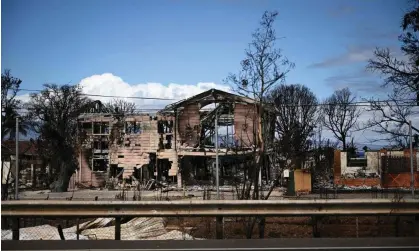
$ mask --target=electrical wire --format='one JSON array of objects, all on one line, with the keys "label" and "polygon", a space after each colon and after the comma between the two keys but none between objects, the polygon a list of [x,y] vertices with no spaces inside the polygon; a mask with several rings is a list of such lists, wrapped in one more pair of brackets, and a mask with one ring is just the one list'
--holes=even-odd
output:
[{"label": "electrical wire", "polygon": [[[163,98],[145,97],[125,96],[109,95],[93,94],[81,93],[81,95],[86,96],[94,97],[98,97],[117,98],[124,98],[131,99],[150,100],[162,100],[173,101],[178,99],[168,98]],[[38,92],[47,91],[49,90],[44,90],[28,89],[24,89],[20,88],[16,91],[21,91]],[[53,91],[48,91],[51,92]]]},{"label": "electrical wire", "polygon": [[[336,104],[328,103],[306,104],[284,104],[274,105],[274,107],[294,107],[313,106],[317,107],[334,105],[341,106],[345,105],[351,107],[351,106],[362,107],[371,107],[370,102],[366,101],[356,101],[346,104]],[[179,101],[179,99],[161,98],[146,97],[126,96],[107,95],[95,94],[90,94],[82,93],[83,96],[97,97],[114,98],[125,98],[129,99],[150,100],[154,100],[175,101]],[[388,103],[394,103],[395,106],[408,107],[414,107],[418,105],[414,104],[396,104],[396,102],[414,102],[417,100],[412,98],[412,99],[384,100],[377,100],[373,102],[377,104],[382,104],[382,106],[389,106],[394,105]],[[22,91],[41,92],[46,90],[26,89],[21,89],[21,88],[17,90]],[[271,103],[266,105],[272,105]],[[159,111],[164,108],[160,108]],[[140,109],[143,110],[145,109]]]}]

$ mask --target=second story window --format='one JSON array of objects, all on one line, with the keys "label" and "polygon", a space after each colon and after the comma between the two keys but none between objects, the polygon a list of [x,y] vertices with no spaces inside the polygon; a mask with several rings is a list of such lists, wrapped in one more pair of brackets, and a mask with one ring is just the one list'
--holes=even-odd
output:
[{"label": "second story window", "polygon": [[107,122],[93,122],[93,134],[109,134],[109,123]]}]

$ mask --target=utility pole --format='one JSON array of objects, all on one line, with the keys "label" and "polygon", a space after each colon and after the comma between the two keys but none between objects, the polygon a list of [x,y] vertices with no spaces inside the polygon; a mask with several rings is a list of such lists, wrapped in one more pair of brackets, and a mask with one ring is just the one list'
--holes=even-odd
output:
[{"label": "utility pole", "polygon": [[[218,117],[217,110],[215,110],[215,142],[216,160],[216,182],[217,196],[217,200],[221,199],[220,198],[219,183],[219,165],[218,140]],[[217,109],[216,107],[215,109]]]},{"label": "utility pole", "polygon": [[412,198],[414,198],[414,192],[415,194],[414,187],[414,176],[413,159],[413,146],[412,141],[413,137],[412,132],[412,123],[413,122],[409,121],[409,130],[410,154],[410,158],[411,176],[411,186]]},{"label": "utility pole", "polygon": [[[216,178],[217,196],[217,200],[220,200],[219,181],[219,161],[218,142],[218,115],[217,106],[215,109],[215,136],[216,140],[215,140],[216,160]],[[216,238],[219,239],[223,239],[224,222],[224,218],[221,216],[217,216],[216,219]]]},{"label": "utility pole", "polygon": [[19,194],[18,188],[19,182],[19,117],[16,117],[15,142],[16,149],[15,164],[15,199],[18,200]]}]

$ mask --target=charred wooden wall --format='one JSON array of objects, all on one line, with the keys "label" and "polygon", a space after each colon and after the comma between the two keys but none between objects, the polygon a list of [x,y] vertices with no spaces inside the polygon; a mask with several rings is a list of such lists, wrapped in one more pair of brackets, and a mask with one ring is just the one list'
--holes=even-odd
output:
[{"label": "charred wooden wall", "polygon": [[193,147],[199,144],[199,140],[200,116],[199,109],[200,111],[199,104],[193,103],[194,104],[189,104],[185,106],[183,110],[179,113],[178,124],[178,133],[180,141],[187,146]]},{"label": "charred wooden wall", "polygon": [[91,169],[89,162],[89,157],[91,149],[84,149],[79,153],[78,162],[79,160],[79,165],[81,165],[77,173],[74,173],[70,181],[69,188],[70,189],[74,188],[74,183],[80,183],[85,186],[102,187],[105,185],[106,179],[106,172],[93,172]]},{"label": "charred wooden wall", "polygon": [[245,147],[249,147],[255,144],[254,136],[258,136],[253,134],[257,131],[258,125],[258,119],[257,112],[255,106],[246,104],[236,103],[234,110],[234,124],[235,140],[237,140],[240,146]]},{"label": "charred wooden wall", "polygon": [[[161,143],[165,144],[165,135],[173,133],[165,133],[168,131],[159,131],[159,125],[164,124],[170,124],[169,121],[173,124],[174,118],[167,116],[150,117],[149,115],[134,115],[123,118],[123,123],[117,129],[120,133],[122,141],[120,142],[115,138],[113,142],[109,142],[109,154],[108,156],[109,164],[114,164],[124,168],[123,178],[127,178],[132,175],[135,167],[139,168],[150,163],[150,153],[157,153],[160,147],[158,142],[162,139]],[[87,163],[88,159],[86,153],[82,158],[82,176],[73,178],[76,182],[89,183],[94,186],[103,186],[106,179],[106,173],[102,172],[92,171]],[[84,123],[95,122],[110,122],[110,131],[114,131],[116,127],[116,120],[108,116],[93,116],[84,119]],[[91,141],[93,140],[91,129],[88,133]],[[85,152],[93,150],[91,149],[84,149]],[[165,120],[169,123],[164,123]]]}]

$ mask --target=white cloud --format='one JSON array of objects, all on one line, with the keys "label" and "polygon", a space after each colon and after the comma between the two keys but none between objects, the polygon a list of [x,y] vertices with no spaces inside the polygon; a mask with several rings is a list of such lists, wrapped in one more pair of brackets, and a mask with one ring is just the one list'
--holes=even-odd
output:
[{"label": "white cloud", "polygon": [[[165,85],[158,83],[131,84],[127,83],[121,78],[110,73],[106,73],[99,75],[95,75],[85,78],[80,81],[80,85],[83,89],[84,93],[89,94],[111,96],[138,97],[157,98],[172,99],[174,100],[153,100],[131,99],[125,99],[136,103],[138,109],[146,109],[163,108],[164,106],[182,99],[188,98],[192,96],[213,88],[225,91],[231,91],[230,87],[214,83],[198,83],[194,85],[190,84],[178,84],[172,83]],[[90,97],[93,99],[97,99],[104,102],[112,100],[114,98],[98,97]]]},{"label": "white cloud", "polygon": [[[357,45],[350,45],[346,47],[345,52],[339,55],[332,57],[324,59],[321,61],[313,64],[308,67],[311,68],[327,68],[339,66],[343,66],[352,64],[357,63],[366,63],[370,59],[374,57],[375,46]],[[405,60],[407,59],[398,47],[390,46],[390,51],[393,56],[399,59]]]},{"label": "white cloud", "polygon": [[30,94],[28,93],[24,94],[15,96],[17,97],[15,98],[21,101],[21,102],[26,103],[29,101],[30,101]]}]

